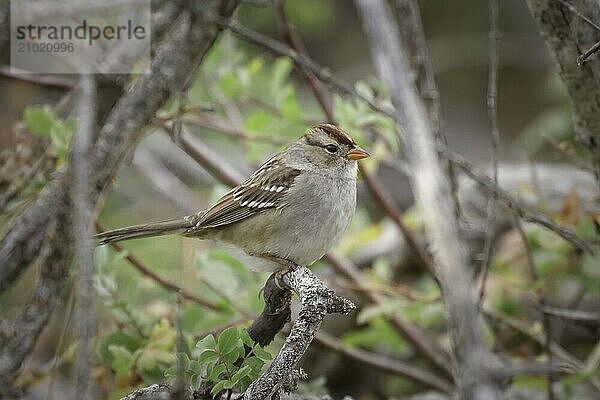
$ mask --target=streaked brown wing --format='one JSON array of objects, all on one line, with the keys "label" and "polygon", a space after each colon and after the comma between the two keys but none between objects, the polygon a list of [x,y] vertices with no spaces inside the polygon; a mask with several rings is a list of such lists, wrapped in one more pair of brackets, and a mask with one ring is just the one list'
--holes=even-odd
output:
[{"label": "streaked brown wing", "polygon": [[188,230],[185,234],[192,234],[197,230],[216,227],[234,223],[280,205],[281,200],[293,184],[295,177],[299,175],[300,171],[283,165],[274,157],[263,165],[241,185],[234,188],[220,199],[217,203],[200,216],[194,227]]}]

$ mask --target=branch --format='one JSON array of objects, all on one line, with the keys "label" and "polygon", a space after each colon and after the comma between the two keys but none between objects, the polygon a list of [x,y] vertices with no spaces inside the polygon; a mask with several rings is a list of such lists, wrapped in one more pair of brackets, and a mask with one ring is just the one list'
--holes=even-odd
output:
[{"label": "branch", "polygon": [[447,393],[452,393],[454,387],[452,383],[447,380],[432,373],[425,369],[422,369],[408,363],[383,355],[356,348],[352,348],[344,345],[341,341],[330,335],[320,331],[315,338],[315,342],[322,346],[339,353],[348,358],[359,362],[367,366],[372,367],[384,372],[407,377],[429,388]]},{"label": "branch", "polygon": [[244,399],[248,400],[269,398],[280,391],[285,380],[290,376],[294,367],[309,346],[316,334],[326,314],[337,313],[346,314],[355,309],[354,304],[348,300],[340,297],[330,290],[307,267],[298,267],[297,269],[284,275],[282,281],[289,289],[298,293],[300,297],[301,307],[299,314],[282,348],[269,367],[258,379],[251,384],[244,395]]},{"label": "branch", "polygon": [[567,89],[572,105],[575,131],[578,139],[590,152],[595,165],[596,180],[600,183],[600,59],[590,60],[584,64],[578,65],[579,56],[588,48],[595,48],[598,41],[600,17],[600,6],[596,0],[584,0],[576,2],[578,9],[568,2],[561,0],[527,0],[527,3],[540,32],[544,39],[559,69],[559,74]]},{"label": "branch", "polygon": [[[188,81],[208,50],[214,42],[220,30],[216,20],[230,16],[238,4],[236,0],[222,1],[212,0],[193,4],[179,19],[173,22],[173,29],[168,40],[161,44],[153,61],[151,74],[139,76],[124,96],[118,101],[99,133],[95,144],[93,157],[89,162],[91,170],[95,172],[90,199],[94,205],[112,179],[123,159],[139,138],[145,126],[149,125],[156,113],[167,101],[173,93],[178,93]],[[9,338],[0,337],[0,395],[10,390],[10,382],[25,356],[29,353],[62,293],[72,257],[72,247],[67,245],[72,237],[71,215],[67,211],[70,207],[68,176],[63,176],[47,186],[37,202],[18,218],[0,243],[0,286],[7,287],[38,255],[42,270],[40,280],[25,311],[15,322],[19,334]]]},{"label": "branch", "polygon": [[382,1],[357,0],[356,2],[369,41],[375,64],[382,80],[389,89],[396,116],[413,173],[411,180],[416,202],[425,205],[423,212],[424,227],[433,248],[437,274],[442,290],[454,355],[455,374],[460,396],[466,399],[479,398],[500,399],[503,391],[493,371],[501,366],[499,360],[487,348],[477,314],[476,303],[471,293],[472,269],[468,262],[466,248],[460,237],[449,183],[445,176],[436,151],[435,140],[430,127],[426,110],[414,86],[409,80],[409,71],[405,53],[398,41],[398,30],[389,17],[388,5]]},{"label": "branch", "polygon": [[[201,298],[174,283],[163,278],[157,274],[150,268],[145,265],[137,258],[127,252],[125,259],[139,272],[143,275],[153,280],[166,289],[174,292],[182,296],[183,298],[201,306],[212,311],[219,311],[221,308],[217,305],[207,300]],[[112,242],[109,245],[117,252],[127,251],[117,242]],[[96,228],[97,232],[101,232],[106,231],[96,222]]]},{"label": "branch", "polygon": [[78,126],[77,133],[73,143],[72,158],[69,167],[73,170],[71,174],[73,181],[71,189],[73,218],[73,234],[76,260],[78,264],[78,283],[76,292],[77,332],[78,343],[76,369],[76,391],[84,397],[88,397],[90,388],[91,358],[91,345],[96,329],[96,314],[90,311],[94,309],[95,304],[94,300],[93,277],[94,272],[93,259],[94,246],[92,236],[92,224],[94,204],[92,200],[92,172],[89,161],[91,159],[96,110],[96,84],[93,76],[85,73],[80,78],[80,91],[77,114]]},{"label": "branch", "polygon": [[261,314],[254,320],[252,324],[247,330],[250,337],[257,343],[264,347],[270,343],[286,323],[290,321],[291,313],[290,305],[291,303],[291,291],[281,288],[276,281],[276,274],[272,274],[265,284],[263,291],[265,301],[265,305]]}]

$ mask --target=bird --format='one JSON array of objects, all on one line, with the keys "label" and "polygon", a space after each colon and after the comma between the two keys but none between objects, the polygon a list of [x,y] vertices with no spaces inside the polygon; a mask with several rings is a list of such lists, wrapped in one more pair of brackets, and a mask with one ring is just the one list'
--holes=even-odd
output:
[{"label": "bird", "polygon": [[340,238],[352,220],[356,208],[357,161],[369,157],[369,153],[360,147],[344,130],[333,124],[323,123],[311,127],[300,137],[260,166],[248,179],[225,194],[212,206],[196,214],[168,220],[126,227],[102,232],[96,235],[100,245],[127,240],[173,234],[189,237],[212,240],[229,248],[252,270],[273,272],[309,266],[322,257]]}]

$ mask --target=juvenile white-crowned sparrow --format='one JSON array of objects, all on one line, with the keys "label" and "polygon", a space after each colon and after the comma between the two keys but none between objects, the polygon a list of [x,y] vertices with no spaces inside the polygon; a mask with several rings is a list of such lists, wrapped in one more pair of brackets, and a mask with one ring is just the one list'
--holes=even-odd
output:
[{"label": "juvenile white-crowned sparrow", "polygon": [[277,271],[297,265],[308,266],[323,256],[340,237],[349,224],[355,211],[356,191],[357,161],[370,155],[358,146],[350,136],[338,127],[330,124],[320,124],[311,128],[300,138],[266,162],[243,183],[230,191],[211,207],[197,214],[177,219],[127,227],[101,233],[95,236],[101,239],[101,244],[130,239],[172,234],[215,240],[237,250],[251,269],[266,271]]}]

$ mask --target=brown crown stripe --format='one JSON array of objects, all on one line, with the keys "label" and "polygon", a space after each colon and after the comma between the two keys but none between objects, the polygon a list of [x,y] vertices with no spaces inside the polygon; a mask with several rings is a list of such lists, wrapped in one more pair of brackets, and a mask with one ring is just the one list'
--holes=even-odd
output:
[{"label": "brown crown stripe", "polygon": [[323,131],[335,139],[338,143],[353,146],[357,145],[352,138],[340,128],[331,124],[323,123],[314,126],[313,129],[319,129]]}]

